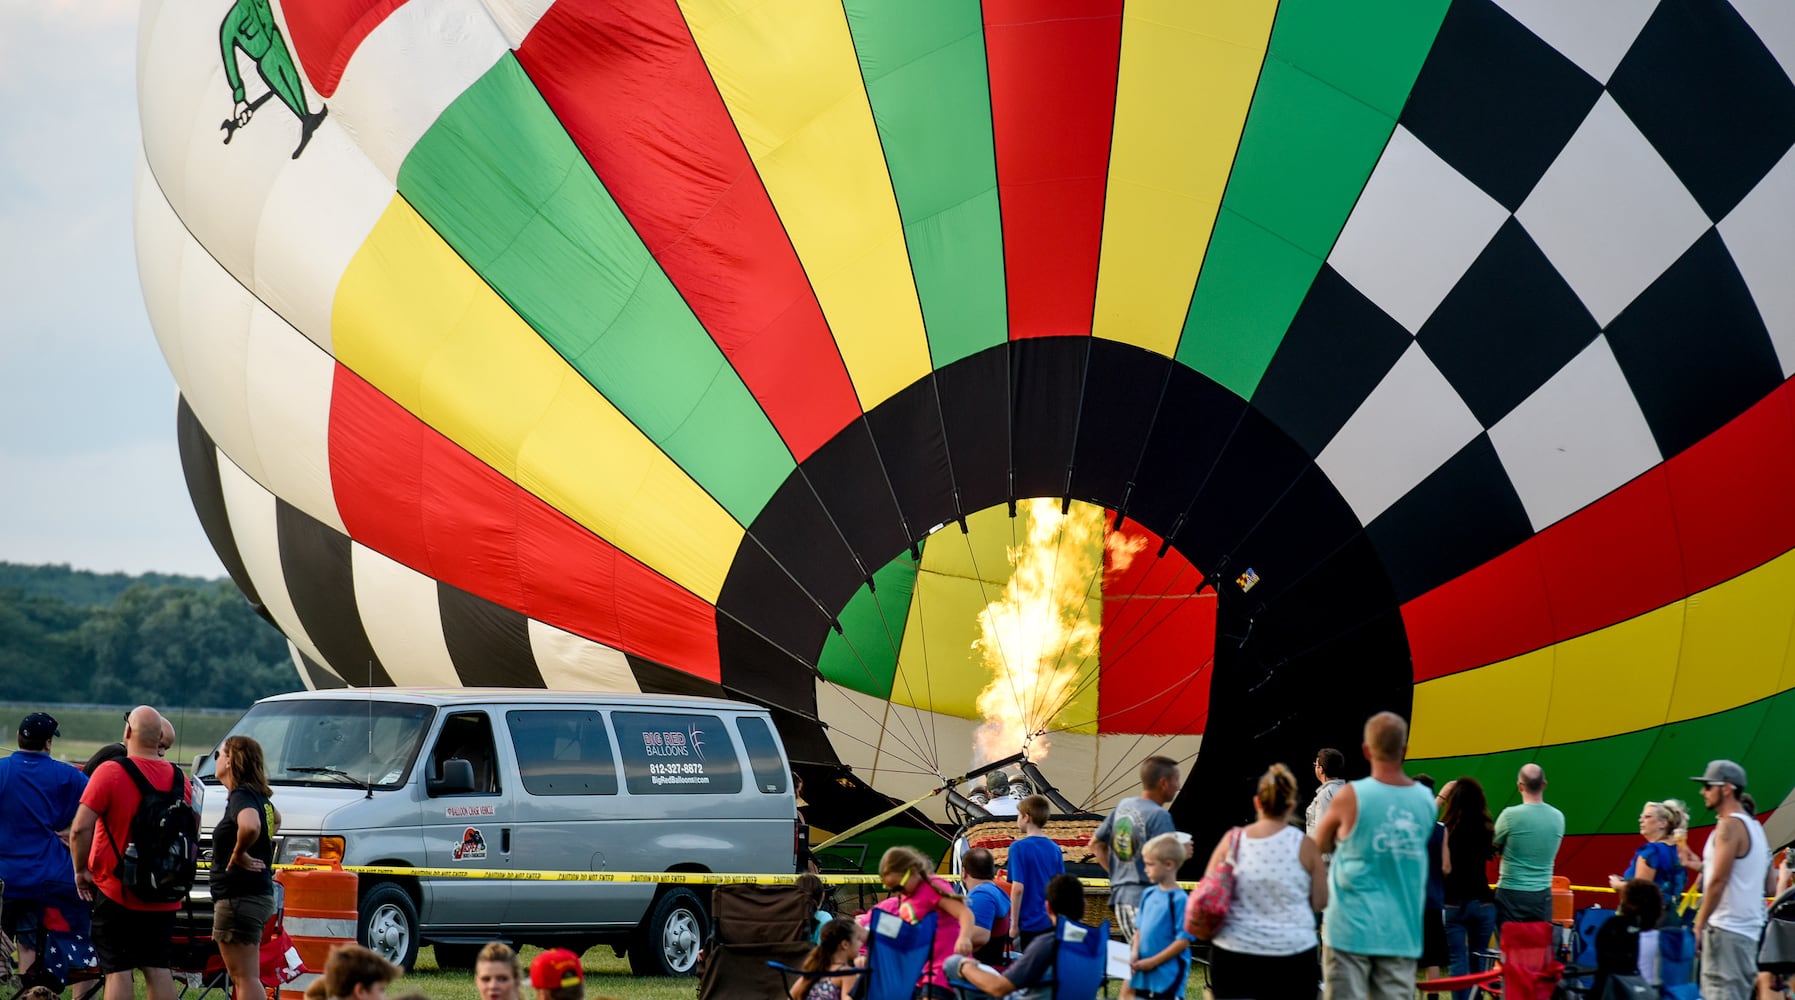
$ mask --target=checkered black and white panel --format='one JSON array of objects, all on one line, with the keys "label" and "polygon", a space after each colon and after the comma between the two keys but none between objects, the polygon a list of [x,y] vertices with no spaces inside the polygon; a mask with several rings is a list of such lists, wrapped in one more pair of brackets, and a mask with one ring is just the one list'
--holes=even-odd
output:
[{"label": "checkered black and white panel", "polygon": [[235,581],[259,610],[287,636],[301,681],[309,688],[375,685],[544,687],[607,691],[661,690],[677,672],[500,606],[425,575],[355,541],[271,494],[212,444],[185,405],[180,419],[183,465],[201,523]]},{"label": "checkered black and white panel", "polygon": [[[1254,400],[1313,454],[1385,552],[1413,562],[1390,567],[1406,598],[1498,554],[1692,445],[1764,397],[1795,371],[1795,286],[1786,270],[1795,236],[1795,110],[1795,5],[1766,0],[1614,0],[1596,5],[1543,0],[1455,0],[1384,152]],[[1286,406],[1293,385],[1312,386],[1305,407]]]}]

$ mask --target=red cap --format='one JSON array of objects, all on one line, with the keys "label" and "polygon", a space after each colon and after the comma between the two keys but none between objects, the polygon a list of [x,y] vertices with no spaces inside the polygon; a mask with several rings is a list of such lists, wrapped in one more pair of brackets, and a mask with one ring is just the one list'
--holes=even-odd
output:
[{"label": "red cap", "polygon": [[574,986],[583,983],[583,973],[580,957],[568,949],[558,948],[544,951],[532,961],[530,969],[530,981],[532,986],[539,989],[554,989]]}]

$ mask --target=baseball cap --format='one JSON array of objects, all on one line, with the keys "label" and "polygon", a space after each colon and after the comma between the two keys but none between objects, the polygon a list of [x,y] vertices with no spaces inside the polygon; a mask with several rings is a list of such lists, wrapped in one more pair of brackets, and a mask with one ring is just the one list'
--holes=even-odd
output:
[{"label": "baseball cap", "polygon": [[539,989],[555,989],[569,987],[583,983],[583,973],[580,957],[568,949],[557,948],[544,951],[533,960],[530,967],[530,984]]},{"label": "baseball cap", "polygon": [[47,713],[37,712],[26,715],[19,725],[18,735],[21,740],[41,741],[50,738],[60,736],[59,726],[56,719]]},{"label": "baseball cap", "polygon": [[1729,760],[1720,759],[1709,762],[1703,774],[1691,779],[1705,784],[1720,783],[1730,784],[1742,791],[1746,787],[1747,779],[1745,770],[1738,764]]}]

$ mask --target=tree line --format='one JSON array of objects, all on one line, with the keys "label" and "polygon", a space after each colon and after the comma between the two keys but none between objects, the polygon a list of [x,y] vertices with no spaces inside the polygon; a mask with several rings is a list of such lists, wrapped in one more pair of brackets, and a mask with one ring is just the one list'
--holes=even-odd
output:
[{"label": "tree line", "polygon": [[259,698],[300,687],[283,635],[255,613],[232,582],[157,574],[100,574],[58,566],[31,566],[0,562],[0,700],[174,705],[243,709]]}]

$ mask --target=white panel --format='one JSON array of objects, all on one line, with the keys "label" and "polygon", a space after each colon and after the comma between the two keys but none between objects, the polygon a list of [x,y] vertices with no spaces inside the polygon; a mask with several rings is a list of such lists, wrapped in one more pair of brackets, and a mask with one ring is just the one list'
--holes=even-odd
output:
[{"label": "white panel", "polygon": [[232,535],[250,581],[266,610],[288,640],[318,664],[327,662],[314,645],[298,616],[285,583],[278,543],[274,497],[248,477],[225,454],[218,455],[219,478]]},{"label": "white panel", "polygon": [[[819,712],[828,725],[827,736],[840,759],[877,790],[906,802],[939,787],[941,775],[963,774],[973,767],[972,740],[978,722],[899,706],[818,679],[816,686]],[[1187,776],[1203,739],[1196,735],[1167,737],[1124,734],[1098,736],[1056,733],[1049,753],[1036,763],[1048,779],[1071,801],[1095,811],[1107,811],[1120,799],[1138,791],[1138,764],[1142,758],[1157,754],[1180,760]],[[922,733],[939,752],[938,769],[921,774],[916,753],[901,744],[914,743],[895,720],[884,723],[892,714],[903,712],[912,733]],[[946,819],[945,804],[939,796],[920,803],[919,808],[938,820]]]},{"label": "white panel", "polygon": [[1515,215],[1601,325],[1605,326],[1709,228],[1710,220],[1659,155],[1610,96],[1603,94],[1563,151]]},{"label": "white panel", "polygon": [[1607,82],[1658,5],[1658,0],[1495,0],[1498,4],[1533,32],[1603,83]]},{"label": "white panel", "polygon": [[251,295],[194,241],[153,186],[144,186],[138,207],[138,242],[140,258],[157,260],[156,291],[146,293],[146,306],[175,378],[199,419],[225,454],[262,486],[319,521],[344,531],[331,486],[328,453],[328,427],[335,362]]},{"label": "white panel", "polygon": [[1535,393],[1490,429],[1490,438],[1537,532],[1600,498],[1662,460],[1649,427],[1605,337],[1599,337]]},{"label": "white panel", "polygon": [[356,604],[362,610],[361,621],[375,654],[395,684],[403,686],[461,686],[461,680],[456,671],[444,638],[436,581],[360,544],[351,542],[351,564]]},{"label": "white panel", "polygon": [[553,689],[613,692],[636,692],[640,688],[623,652],[534,619],[527,619],[530,643],[537,664],[546,686]]},{"label": "white panel", "polygon": [[1795,374],[1795,279],[1795,233],[1791,229],[1791,220],[1795,220],[1795,150],[1786,155],[1718,227],[1724,242],[1744,278],[1770,334],[1785,377]]},{"label": "white panel", "polygon": [[186,387],[184,352],[178,324],[180,253],[176,250],[188,236],[154,182],[140,148],[137,162],[133,208],[135,255],[145,308],[164,358],[178,386]]},{"label": "white panel", "polygon": [[1408,130],[1398,125],[1328,259],[1329,264],[1384,311],[1415,334],[1508,217],[1508,211],[1439,158]]},{"label": "white panel", "polygon": [[1479,422],[1418,345],[1411,346],[1317,458],[1317,463],[1366,525],[1483,431]]},{"label": "white panel", "polygon": [[508,52],[507,42],[499,27],[478,0],[441,0],[431,3],[409,3],[399,7],[366,37],[349,63],[331,103],[333,114],[383,175],[395,184],[405,157],[446,108]]},{"label": "white panel", "polygon": [[545,15],[554,0],[487,0],[486,5],[501,28],[511,48],[519,48],[539,20]]},{"label": "white panel", "polygon": [[1795,79],[1795,5],[1785,0],[1731,0],[1734,6],[1757,34],[1788,76]]}]

